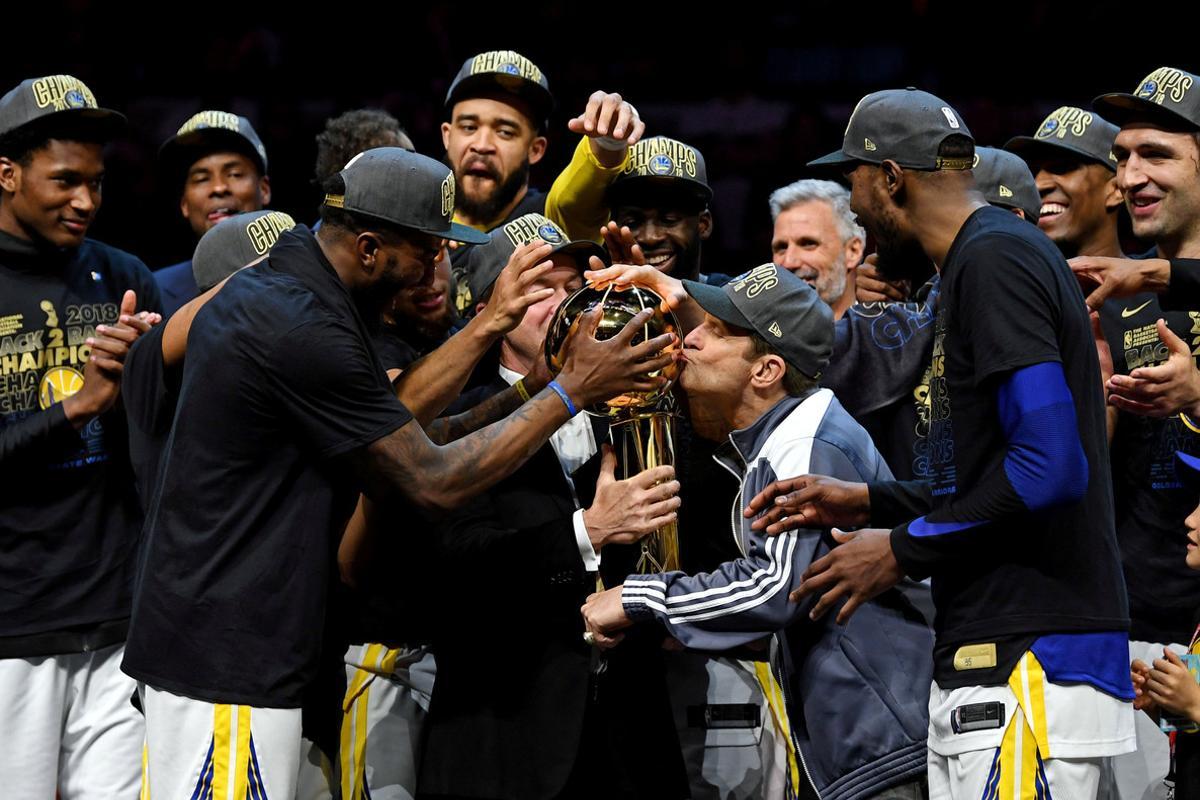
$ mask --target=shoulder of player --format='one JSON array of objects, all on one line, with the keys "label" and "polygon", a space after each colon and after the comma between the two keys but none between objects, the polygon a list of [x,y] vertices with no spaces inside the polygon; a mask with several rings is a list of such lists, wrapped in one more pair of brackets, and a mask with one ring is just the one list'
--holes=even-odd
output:
[{"label": "shoulder of player", "polygon": [[74,260],[82,266],[94,270],[98,267],[104,267],[110,274],[145,280],[153,280],[153,275],[144,262],[135,255],[116,247],[88,238],[80,245]]}]

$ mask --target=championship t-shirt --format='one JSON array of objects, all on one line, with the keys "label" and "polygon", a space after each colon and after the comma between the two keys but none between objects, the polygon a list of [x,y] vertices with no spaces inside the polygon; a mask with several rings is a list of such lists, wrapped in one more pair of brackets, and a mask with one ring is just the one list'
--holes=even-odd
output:
[{"label": "championship t-shirt", "polygon": [[[1129,597],[1132,639],[1160,643],[1186,643],[1192,629],[1192,616],[1200,604],[1200,574],[1186,567],[1185,558],[1187,540],[1184,520],[1196,506],[1196,493],[1184,487],[1176,474],[1175,451],[1200,455],[1200,429],[1197,422],[1177,415],[1162,419],[1120,412],[1111,448],[1117,533]],[[1163,311],[1157,295],[1147,293],[1123,300],[1109,300],[1099,312],[1117,374],[1126,374],[1140,367],[1149,367],[1164,363],[1170,353],[1159,337],[1155,323],[1160,319],[1195,351],[1200,347],[1200,311]]]},{"label": "championship t-shirt", "polygon": [[[1028,640],[1047,633],[1127,631],[1128,613],[1115,537],[1103,399],[1094,339],[1081,291],[1062,255],[1044,234],[1006,211],[987,206],[974,212],[960,229],[941,269],[941,296],[935,324],[930,385],[930,477],[932,508],[919,532],[902,525],[891,537],[898,561],[912,577],[932,576],[937,652],[955,655],[958,645],[981,646],[954,666],[939,665],[937,680],[945,688],[946,671],[969,684],[972,669],[995,666],[996,652],[1018,658]],[[1039,430],[1039,436],[1077,436],[1087,461],[1087,483],[1083,500],[1038,511],[1011,511],[1013,492],[1004,467],[1008,448],[998,401],[998,386],[1015,370],[1046,362],[1060,362],[1074,406],[1078,431]]]},{"label": "championship t-shirt", "polygon": [[[77,431],[66,418],[60,401],[82,389],[90,349],[86,341],[100,324],[116,324],[124,291],[135,290],[139,309],[158,310],[160,299],[149,270],[134,256],[88,239],[75,251],[50,250],[0,232],[0,486],[0,658],[74,652],[121,641],[129,612],[135,556],[142,518],[129,461],[124,416],[119,407],[97,417]],[[121,620],[107,640],[96,640],[88,631]]]},{"label": "championship t-shirt", "polygon": [[363,447],[406,424],[412,416],[394,396],[357,307],[307,229],[297,228],[282,235],[266,261],[238,273],[196,315],[189,335],[175,421],[150,509],[124,665],[125,672],[155,687],[205,701],[271,707],[297,707],[316,671],[337,543],[361,487],[339,457]]}]

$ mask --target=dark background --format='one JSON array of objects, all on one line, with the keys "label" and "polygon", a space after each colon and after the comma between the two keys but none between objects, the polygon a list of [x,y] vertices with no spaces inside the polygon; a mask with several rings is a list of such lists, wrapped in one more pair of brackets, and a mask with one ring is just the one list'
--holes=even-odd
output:
[{"label": "dark background", "polygon": [[68,72],[87,82],[102,105],[120,110],[131,119],[129,135],[110,147],[103,206],[92,235],[133,252],[155,268],[189,257],[194,243],[177,210],[177,195],[155,181],[156,148],[192,113],[209,107],[249,116],[268,149],[275,207],[307,222],[314,218],[318,195],[311,183],[316,136],[326,118],[356,107],[382,107],[399,119],[423,153],[441,158],[442,103],[449,81],[467,57],[488,49],[517,49],[543,68],[557,100],[547,157],[533,170],[533,184],[547,189],[577,141],[564,127],[596,88],[621,92],[638,107],[650,134],[669,135],[699,147],[707,161],[717,225],[704,254],[704,270],[734,274],[769,259],[770,222],[766,199],[771,190],[805,175],[804,162],[837,148],[852,106],[868,91],[911,85],[937,93],[959,111],[980,144],[1000,145],[1011,135],[1031,134],[1047,112],[1062,104],[1083,105],[1100,92],[1132,90],[1144,75],[1164,64],[1200,73],[1197,39],[1200,3],[1035,2],[962,4],[929,0],[865,3],[843,0],[771,5],[743,2],[715,6],[717,11],[655,3],[576,3],[553,8],[514,3],[440,5],[339,3],[311,6],[164,4],[145,6],[81,1],[24,5],[4,10],[0,82],[5,90],[26,77]]}]

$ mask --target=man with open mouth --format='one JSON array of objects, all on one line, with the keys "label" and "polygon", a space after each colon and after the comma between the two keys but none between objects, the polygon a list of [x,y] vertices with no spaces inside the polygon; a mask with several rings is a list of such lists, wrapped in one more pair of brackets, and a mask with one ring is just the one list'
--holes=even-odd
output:
[{"label": "man with open mouth", "polygon": [[[193,115],[162,146],[159,153],[160,173],[169,186],[179,187],[179,211],[197,239],[221,221],[237,214],[261,210],[271,202],[271,192],[265,147],[247,118],[223,111],[206,110]],[[164,314],[169,316],[198,294],[190,259],[158,270],[154,275],[163,297]]]}]

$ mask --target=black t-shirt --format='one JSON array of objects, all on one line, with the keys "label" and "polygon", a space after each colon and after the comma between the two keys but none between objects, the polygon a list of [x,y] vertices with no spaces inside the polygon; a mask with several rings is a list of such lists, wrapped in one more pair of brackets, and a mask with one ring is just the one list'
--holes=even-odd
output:
[{"label": "black t-shirt", "polygon": [[[1117,532],[1129,597],[1132,639],[1154,642],[1186,642],[1191,633],[1193,611],[1200,606],[1200,575],[1186,566],[1186,518],[1196,506],[1197,493],[1184,487],[1176,474],[1174,451],[1200,454],[1200,435],[1178,416],[1161,419],[1120,412],[1111,450]],[[1100,309],[1102,327],[1109,344],[1116,374],[1125,374],[1139,367],[1153,366],[1166,360],[1168,351],[1157,335],[1156,321],[1163,318],[1171,330],[1194,349],[1200,344],[1200,312],[1163,311],[1155,294],[1143,294],[1124,300],[1111,300]]]},{"label": "black t-shirt", "polygon": [[[1128,614],[1115,537],[1103,398],[1094,340],[1081,291],[1061,254],[1044,234],[1006,211],[986,206],[973,213],[960,230],[941,269],[941,296],[935,326],[930,395],[931,523],[992,521],[936,536],[916,536],[903,526],[892,534],[893,547],[901,564],[914,577],[932,576],[938,647],[1019,638],[1030,634],[1126,630]],[[1000,420],[997,391],[1001,381],[1015,370],[1045,362],[1060,362],[1074,403],[1080,442],[1088,463],[1088,482],[1083,500],[1030,513],[1007,480],[1004,464],[1007,442]]]},{"label": "black t-shirt", "polygon": [[[71,652],[100,644],[94,639],[72,639],[93,627],[129,617],[135,551],[142,519],[127,450],[124,415],[118,406],[76,431],[67,420],[60,401],[81,388],[89,350],[85,342],[99,324],[115,324],[124,292],[132,288],[138,295],[138,309],[157,310],[161,302],[150,271],[134,256],[88,239],[75,251],[48,251],[0,232],[0,481],[0,657],[44,655]],[[123,639],[123,622],[115,640]]]},{"label": "black t-shirt", "polygon": [[360,487],[338,457],[370,444],[408,422],[412,415],[395,399],[354,302],[306,228],[284,233],[265,262],[237,273],[196,316],[190,332],[175,422],[146,525],[146,538],[123,669],[131,675],[158,688],[205,701],[294,708],[316,673],[324,616],[338,540]]},{"label": "black t-shirt", "polygon": [[166,323],[152,329],[137,340],[126,357],[122,378],[122,396],[128,422],[130,459],[137,481],[138,492],[144,509],[149,508],[161,458],[165,450],[176,408],[182,369],[179,365],[169,369],[164,365],[162,355],[162,339]]}]

